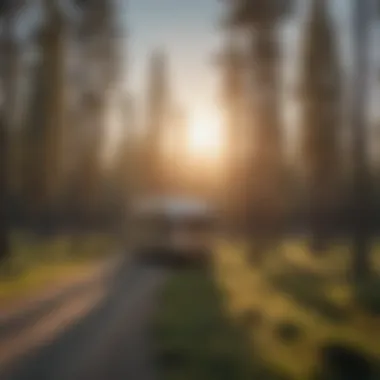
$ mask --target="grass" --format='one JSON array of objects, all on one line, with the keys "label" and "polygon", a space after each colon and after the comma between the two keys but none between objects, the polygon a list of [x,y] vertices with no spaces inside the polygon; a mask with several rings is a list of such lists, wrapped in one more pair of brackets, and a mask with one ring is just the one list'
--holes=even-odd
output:
[{"label": "grass", "polygon": [[46,238],[38,237],[18,232],[11,235],[11,257],[8,263],[0,269],[0,305],[4,306],[8,304],[27,297],[44,289],[82,275],[92,268],[103,257],[107,254],[114,253],[117,247],[117,242],[111,236],[103,235],[89,235],[77,237],[63,236],[57,236]]},{"label": "grass", "polygon": [[357,303],[359,305],[365,310],[372,314],[376,316],[380,316],[380,275],[374,275],[369,278],[362,284],[355,289],[354,296]]},{"label": "grass", "polygon": [[[321,359],[321,352],[331,346],[341,347],[362,357],[375,369],[375,363],[380,362],[380,319],[377,314],[380,296],[379,281],[377,277],[370,279],[361,287],[354,289],[346,278],[345,273],[349,265],[347,248],[343,245],[336,247],[322,258],[313,258],[302,241],[286,242],[280,251],[267,258],[265,266],[260,269],[248,265],[244,243],[218,242],[215,256],[213,273],[208,276],[200,273],[178,273],[169,281],[162,297],[161,307],[156,319],[155,332],[158,343],[158,362],[163,379],[286,379],[303,380],[328,379],[323,374],[325,364]],[[376,368],[372,380],[380,379],[380,372]],[[373,261],[379,260],[376,250]]]},{"label": "grass", "polygon": [[223,309],[224,305],[223,296],[217,288],[212,276],[201,272],[192,271],[175,274],[168,282],[161,297],[162,306],[156,316],[154,324],[154,333],[157,339],[156,353],[157,365],[161,373],[161,379],[169,380],[176,379],[199,380],[213,379],[228,380],[241,380],[259,378],[270,380],[279,380],[285,378],[262,366],[252,355],[252,348],[243,328],[231,322]]},{"label": "grass", "polygon": [[280,292],[285,292],[293,298],[297,302],[319,314],[323,317],[340,322],[349,316],[348,315],[346,305],[336,302],[335,301],[334,297],[329,297],[328,292],[333,292],[334,284],[329,287],[329,281],[321,275],[309,270],[302,270],[298,268],[290,272],[277,273],[276,275],[268,276],[268,278],[277,289]]},{"label": "grass", "polygon": [[[244,253],[245,247],[234,244],[222,244],[216,257],[217,276],[220,286],[228,296],[228,311],[234,318],[248,309],[260,310],[266,317],[266,323],[250,332],[255,338],[255,347],[261,354],[262,360],[272,366],[278,367],[293,379],[311,379],[320,368],[319,354],[322,347],[331,343],[354,348],[363,355],[375,361],[380,358],[380,321],[354,300],[354,290],[343,274],[348,265],[347,255],[343,255],[344,247],[339,247],[320,259],[314,258],[298,240],[293,246],[288,241],[279,256],[269,257],[267,265],[261,270],[248,265]],[[286,320],[301,329],[300,339],[295,340],[292,344],[285,342],[275,333],[279,325]]]}]

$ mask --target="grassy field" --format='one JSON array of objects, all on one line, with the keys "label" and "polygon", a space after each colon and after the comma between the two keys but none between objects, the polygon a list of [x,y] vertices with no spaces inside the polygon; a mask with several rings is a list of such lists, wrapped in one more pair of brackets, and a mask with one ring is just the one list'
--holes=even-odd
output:
[{"label": "grassy field", "polygon": [[244,334],[243,330],[230,323],[222,309],[223,305],[222,294],[217,291],[213,278],[204,273],[193,271],[175,275],[171,279],[162,296],[163,306],[156,317],[154,325],[154,333],[157,339],[156,353],[157,365],[162,374],[162,379],[195,379],[199,380],[214,379],[253,379],[255,369],[251,362],[249,342]]},{"label": "grassy field", "polygon": [[[244,244],[221,242],[216,249],[213,272],[209,274],[178,273],[167,284],[155,325],[158,344],[157,351],[158,364],[162,370],[162,379],[292,379],[296,380],[333,379],[380,379],[379,365],[380,353],[380,282],[375,275],[358,289],[353,288],[347,278],[349,264],[347,248],[337,246],[319,260],[310,255],[305,244],[300,241],[289,241],[277,252],[268,257],[264,266],[259,270],[249,265]],[[343,352],[346,359],[349,376],[341,377],[332,374],[337,361],[332,365],[330,360]],[[374,256],[374,268],[379,266],[377,252]],[[360,377],[355,377],[355,371],[360,367]],[[366,375],[366,370],[373,372],[372,377]]]},{"label": "grassy field", "polygon": [[114,253],[118,247],[118,243],[114,237],[106,235],[84,235],[76,237],[64,236],[59,236],[43,238],[18,232],[12,235],[11,242],[11,259],[0,270],[0,307],[18,300],[75,277],[83,275],[107,255]]}]

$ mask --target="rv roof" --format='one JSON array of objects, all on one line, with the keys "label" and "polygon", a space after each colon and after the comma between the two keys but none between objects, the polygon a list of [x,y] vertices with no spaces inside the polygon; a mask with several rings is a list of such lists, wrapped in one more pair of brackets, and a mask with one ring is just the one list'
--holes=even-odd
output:
[{"label": "rv roof", "polygon": [[135,206],[135,210],[139,213],[158,214],[163,214],[171,217],[192,216],[207,215],[213,212],[212,207],[208,203],[192,199],[180,198],[158,198],[149,198],[136,202]]}]

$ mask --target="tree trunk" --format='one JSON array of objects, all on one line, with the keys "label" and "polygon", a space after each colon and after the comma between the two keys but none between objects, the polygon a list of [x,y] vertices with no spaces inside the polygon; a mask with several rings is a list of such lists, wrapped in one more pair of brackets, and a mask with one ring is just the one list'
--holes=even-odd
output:
[{"label": "tree trunk", "polygon": [[6,262],[9,257],[10,253],[9,240],[9,230],[7,214],[7,177],[8,165],[7,167],[8,159],[8,151],[7,147],[8,139],[6,124],[4,120],[4,114],[3,111],[1,116],[0,114],[0,265],[2,265]]},{"label": "tree trunk", "polygon": [[368,84],[369,60],[369,40],[371,11],[370,1],[366,0],[356,0],[353,13],[354,17],[354,57],[355,65],[353,89],[352,110],[353,143],[354,177],[354,201],[355,212],[353,216],[354,222],[353,261],[352,273],[354,281],[360,282],[368,276],[370,271],[370,235],[369,225],[370,197],[371,193],[370,188],[370,175],[368,165],[368,161],[366,113],[369,91]]},{"label": "tree trunk", "polygon": [[15,95],[15,60],[17,56],[16,43],[15,45],[12,26],[11,15],[7,13],[3,20],[3,30],[1,52],[2,59],[1,66],[1,76],[3,96],[3,101],[1,105],[0,116],[0,265],[3,265],[9,258],[10,253],[9,240],[9,224],[7,208],[8,208],[8,199],[9,183],[8,178],[9,164],[9,156],[8,152],[9,140],[9,129],[13,115]]},{"label": "tree trunk", "polygon": [[327,212],[320,210],[315,210],[314,208],[312,218],[312,224],[311,228],[312,234],[310,242],[310,248],[311,252],[317,256],[323,255],[327,250],[330,244],[329,231],[329,226],[325,224],[328,223],[328,216]]}]

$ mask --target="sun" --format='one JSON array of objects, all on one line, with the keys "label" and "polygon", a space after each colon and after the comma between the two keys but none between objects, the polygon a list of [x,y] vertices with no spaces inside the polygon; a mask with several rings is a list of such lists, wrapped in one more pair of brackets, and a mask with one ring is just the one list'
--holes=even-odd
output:
[{"label": "sun", "polygon": [[199,112],[194,113],[192,118],[190,121],[188,129],[188,145],[190,156],[213,157],[220,156],[223,144],[223,137],[222,124],[219,116],[217,112]]}]

